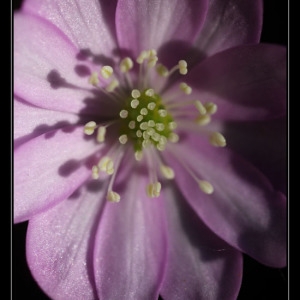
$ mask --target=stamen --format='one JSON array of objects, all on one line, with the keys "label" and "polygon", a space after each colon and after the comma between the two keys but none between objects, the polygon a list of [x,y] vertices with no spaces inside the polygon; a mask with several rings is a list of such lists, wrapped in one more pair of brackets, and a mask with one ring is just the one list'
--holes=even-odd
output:
[{"label": "stamen", "polygon": [[179,141],[179,137],[176,133],[172,132],[171,132],[168,138],[170,142],[175,143],[177,143]]},{"label": "stamen", "polygon": [[119,81],[117,79],[113,79],[106,88],[106,89],[107,92],[111,92],[115,90],[115,87],[116,89],[119,85]]},{"label": "stamen", "polygon": [[100,143],[104,141],[105,139],[106,132],[106,128],[105,126],[101,126],[98,128],[97,135],[97,141]]},{"label": "stamen", "polygon": [[133,120],[129,122],[128,127],[131,129],[135,129],[136,124],[135,121],[134,122]]},{"label": "stamen", "polygon": [[226,140],[225,138],[221,133],[217,132],[213,132],[212,134],[211,132],[210,138],[209,140],[212,145],[216,147],[225,147],[226,145]]},{"label": "stamen", "polygon": [[140,111],[141,115],[145,115],[144,116],[148,114],[148,110],[146,108],[142,108]]},{"label": "stamen", "polygon": [[108,191],[107,195],[107,199],[108,201],[116,203],[120,201],[120,195],[117,193],[111,190],[109,191]]},{"label": "stamen", "polygon": [[159,116],[164,117],[166,117],[168,113],[167,110],[163,109],[162,109],[158,110],[158,112]]},{"label": "stamen", "polygon": [[178,62],[179,72],[180,74],[185,75],[186,75],[188,71],[187,68],[187,62],[185,60],[181,60]]},{"label": "stamen", "polygon": [[93,72],[89,78],[88,82],[94,86],[97,86],[99,84],[99,80],[97,72]]},{"label": "stamen", "polygon": [[208,115],[201,115],[196,118],[196,123],[201,126],[203,126],[209,124],[211,120],[211,117]]},{"label": "stamen", "polygon": [[111,158],[107,156],[102,157],[98,163],[98,168],[102,171],[106,172],[108,175],[112,175],[114,172],[114,164]]},{"label": "stamen", "polygon": [[160,167],[160,170],[163,176],[167,179],[174,179],[175,175],[174,170],[170,167],[162,164]]},{"label": "stamen", "polygon": [[92,135],[93,134],[95,129],[96,129],[97,125],[94,121],[89,121],[91,122],[86,123],[84,127],[84,133],[88,135]]},{"label": "stamen", "polygon": [[147,89],[145,92],[146,95],[150,97],[153,97],[155,93],[153,89]]},{"label": "stamen", "polygon": [[143,156],[143,152],[141,151],[136,151],[135,154],[135,158],[137,161],[141,161],[141,160]]},{"label": "stamen", "polygon": [[208,102],[204,104],[204,105],[206,109],[207,113],[212,114],[216,113],[217,109],[217,105],[211,102]]},{"label": "stamen", "polygon": [[122,144],[126,144],[128,140],[128,138],[126,134],[124,134],[119,137],[119,142]]},{"label": "stamen", "polygon": [[93,166],[92,169],[92,178],[95,179],[99,179],[99,170],[98,166]]},{"label": "stamen", "polygon": [[126,110],[121,110],[119,114],[122,119],[123,119],[127,118],[128,114],[128,111]]},{"label": "stamen", "polygon": [[130,104],[132,108],[135,108],[133,109],[137,108],[137,107],[139,104],[139,100],[135,99],[133,99]]},{"label": "stamen", "polygon": [[137,117],[137,121],[140,122],[143,120],[143,116],[142,115],[138,115]]},{"label": "stamen", "polygon": [[153,102],[150,102],[147,106],[148,109],[150,110],[154,110],[156,106],[157,105]]},{"label": "stamen", "polygon": [[138,64],[142,64],[146,58],[148,58],[149,53],[147,51],[143,50],[140,54],[136,60],[136,61]]},{"label": "stamen", "polygon": [[183,82],[179,84],[181,85],[179,86],[182,91],[186,94],[188,95],[192,93],[192,88],[185,83]]},{"label": "stamen", "polygon": [[154,198],[159,196],[160,195],[161,187],[161,186],[160,182],[153,182],[155,183],[151,183],[147,186],[146,190],[147,194],[150,198]]},{"label": "stamen", "polygon": [[136,89],[133,89],[131,93],[131,96],[136,99],[140,97],[141,95],[140,91]]},{"label": "stamen", "polygon": [[127,57],[123,59],[120,64],[120,70],[122,73],[126,73],[133,68],[133,60],[132,62],[131,58]]},{"label": "stamen", "polygon": [[101,75],[104,79],[107,79],[111,77],[113,73],[113,68],[110,66],[103,66],[100,71]]},{"label": "stamen", "polygon": [[161,76],[163,77],[167,77],[169,75],[169,71],[168,70],[164,65],[160,64],[158,64],[156,68],[157,73]]},{"label": "stamen", "polygon": [[212,194],[214,190],[213,186],[207,181],[203,180],[199,180],[198,183],[200,188],[204,193],[208,194]]},{"label": "stamen", "polygon": [[195,103],[195,105],[197,109],[201,115],[205,115],[207,112],[206,107],[198,100],[196,100]]}]

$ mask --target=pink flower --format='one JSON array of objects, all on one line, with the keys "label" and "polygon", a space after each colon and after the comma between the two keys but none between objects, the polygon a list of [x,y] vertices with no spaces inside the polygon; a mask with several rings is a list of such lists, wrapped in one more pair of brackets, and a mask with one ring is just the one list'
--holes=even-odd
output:
[{"label": "pink flower", "polygon": [[286,49],[280,45],[259,44],[262,22],[262,2],[257,0],[246,1],[202,0],[127,0],[93,1],[25,0],[22,10],[14,15],[14,223],[29,221],[27,236],[27,261],[33,276],[45,293],[53,299],[156,299],[161,295],[163,299],[236,299],[241,285],[243,252],[266,266],[280,268],[286,266],[286,214],[284,150]]}]

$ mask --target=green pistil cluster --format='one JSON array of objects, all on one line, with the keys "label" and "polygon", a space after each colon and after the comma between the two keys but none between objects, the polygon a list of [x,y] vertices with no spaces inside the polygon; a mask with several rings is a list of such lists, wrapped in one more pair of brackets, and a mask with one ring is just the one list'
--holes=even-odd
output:
[{"label": "green pistil cluster", "polygon": [[177,137],[177,135],[172,131],[176,128],[176,124],[173,119],[173,118],[168,112],[163,104],[160,96],[151,89],[148,89],[143,91],[133,90],[130,97],[126,100],[124,109],[120,111],[121,122],[119,142],[124,144],[130,140],[134,147],[135,152],[141,152],[145,148],[153,144],[158,150],[163,151],[168,140],[175,142]]}]

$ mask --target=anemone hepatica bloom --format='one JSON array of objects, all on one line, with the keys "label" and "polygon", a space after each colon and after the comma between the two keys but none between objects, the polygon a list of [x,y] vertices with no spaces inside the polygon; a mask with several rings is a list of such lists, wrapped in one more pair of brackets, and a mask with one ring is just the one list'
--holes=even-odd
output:
[{"label": "anemone hepatica bloom", "polygon": [[286,213],[284,151],[285,97],[286,91],[285,74],[286,50],[283,46],[259,43],[262,25],[262,2],[258,0],[241,1],[235,0],[25,0],[21,10],[14,14],[14,223],[29,221],[26,244],[28,265],[37,283],[51,299],[159,299],[236,299],[241,285],[244,253],[265,266],[280,268],[286,266]]}]

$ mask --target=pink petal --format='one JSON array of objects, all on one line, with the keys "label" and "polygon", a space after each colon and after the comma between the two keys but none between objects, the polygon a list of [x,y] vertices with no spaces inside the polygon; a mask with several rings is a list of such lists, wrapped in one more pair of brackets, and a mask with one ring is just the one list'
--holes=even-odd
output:
[{"label": "pink petal", "polygon": [[[183,42],[192,43],[200,29],[203,23],[205,17],[207,5],[207,0],[180,0],[168,1],[160,0],[156,1],[152,0],[142,0],[138,1],[126,0],[119,0],[116,12],[116,24],[117,36],[120,48],[132,51],[132,55],[137,56],[143,50],[154,49],[159,50],[160,47],[170,42]],[[171,50],[169,54],[175,54]]]},{"label": "pink petal", "polygon": [[104,5],[101,1],[96,0],[88,1],[84,1],[74,0],[70,1],[50,0],[43,1],[37,0],[25,0],[23,7],[24,11],[37,15],[51,22],[66,34],[71,41],[77,46],[77,49],[90,50],[95,55],[102,55],[100,57],[111,56],[112,50],[116,48],[116,45],[114,35],[109,29],[107,22],[114,19],[115,10],[114,12],[115,0],[111,0]]},{"label": "pink petal", "polygon": [[87,77],[83,77],[75,71],[81,64],[76,57],[79,50],[69,41],[65,35],[54,26],[46,21],[40,18],[24,14],[14,14],[14,91],[15,95],[36,106],[60,111],[77,113],[86,108],[85,101],[93,96],[91,87],[88,83]]},{"label": "pink petal", "polygon": [[162,199],[158,198],[154,199],[150,199],[146,196],[145,187],[147,183],[141,174],[131,173],[132,174],[125,182],[125,187],[123,182],[123,190],[122,197],[119,203],[107,203],[103,212],[97,233],[94,257],[95,278],[99,299],[124,299],[128,300],[145,299],[158,299],[159,289],[163,274],[165,263],[166,248],[164,220],[161,208],[161,203]]},{"label": "pink petal", "polygon": [[17,148],[14,153],[14,221],[17,223],[28,219],[33,215],[56,203],[65,199],[71,195],[85,180],[91,176],[91,166],[87,158],[102,146],[96,146],[93,139],[84,139],[83,128],[68,127],[61,130],[53,131],[35,138]]},{"label": "pink petal", "polygon": [[20,142],[24,142],[39,135],[55,129],[61,128],[66,126],[72,124],[76,123],[79,119],[77,115],[61,112],[39,108],[31,105],[20,99],[15,98],[13,106],[14,106],[14,136],[15,146]]},{"label": "pink petal", "polygon": [[[214,118],[228,121],[239,120],[259,120],[284,115],[286,110],[286,48],[279,46],[263,44],[252,46],[244,46],[233,48],[217,54],[205,60],[189,72],[183,80],[193,88],[192,96],[204,102],[211,101],[218,105],[218,110]],[[176,85],[174,88],[179,89]]]},{"label": "pink petal", "polygon": [[[177,160],[166,155],[165,158],[174,169],[176,173],[176,180],[183,194],[205,224],[213,231],[228,243],[262,263],[274,267],[283,267],[286,263],[286,199],[281,193],[274,190],[267,178],[249,163],[227,148],[214,148],[194,134],[184,136],[184,143],[178,144],[174,152],[178,156]],[[199,177],[210,182],[214,187],[214,192],[210,195],[204,194],[199,188],[197,183],[185,169],[183,164],[187,164],[192,167]],[[178,158],[182,160],[181,164]]]},{"label": "pink petal", "polygon": [[187,299],[220,299],[224,300],[229,299],[236,299],[240,288],[242,278],[243,266],[243,258],[240,252],[233,249],[207,228],[189,206],[178,190],[169,188],[164,188],[163,193],[164,197],[163,201],[168,223],[168,256],[166,272],[161,292],[161,294],[164,300]]},{"label": "pink petal", "polygon": [[224,124],[223,128],[226,140],[231,149],[240,154],[250,162],[259,168],[268,178],[276,189],[286,193],[287,177],[287,126],[286,118],[278,118],[278,119],[256,122],[229,122]]},{"label": "pink petal", "polygon": [[93,271],[92,258],[95,229],[99,221],[105,188],[97,181],[98,185],[94,185],[94,190],[87,186],[83,189],[79,189],[77,196],[71,197],[43,213],[33,218],[29,221],[26,244],[27,248],[27,257],[28,265],[36,281],[46,294],[53,299],[69,300],[96,299],[96,290],[93,278]]},{"label": "pink petal", "polygon": [[260,0],[245,1],[233,0],[210,0],[209,7],[205,22],[203,27],[195,44],[202,54],[206,56],[210,56],[221,51],[238,45],[255,43],[259,42],[262,26],[262,1]]}]

